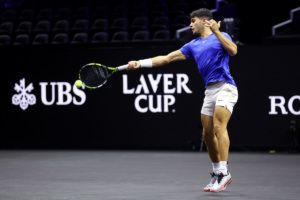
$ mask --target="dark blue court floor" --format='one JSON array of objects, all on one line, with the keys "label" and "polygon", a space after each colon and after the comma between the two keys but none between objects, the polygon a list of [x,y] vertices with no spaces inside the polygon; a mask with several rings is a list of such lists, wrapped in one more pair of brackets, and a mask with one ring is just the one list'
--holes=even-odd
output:
[{"label": "dark blue court floor", "polygon": [[266,199],[279,200],[298,200],[300,192],[300,154],[239,153],[232,153],[230,157],[230,168],[233,178],[233,183],[222,193],[206,193],[202,191],[203,186],[207,184],[209,180],[210,163],[206,153],[193,152],[125,151],[60,151],[56,150],[50,151],[25,151],[19,150],[15,151],[1,150],[0,155],[0,200],[7,200],[203,200],[207,199],[254,200]]}]

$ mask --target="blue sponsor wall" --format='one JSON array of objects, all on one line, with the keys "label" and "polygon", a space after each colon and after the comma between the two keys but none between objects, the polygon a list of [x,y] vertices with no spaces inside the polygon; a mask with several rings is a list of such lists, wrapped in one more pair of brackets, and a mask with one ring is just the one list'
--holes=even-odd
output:
[{"label": "blue sponsor wall", "polygon": [[[149,43],[145,44],[128,44],[122,47],[116,45],[90,46],[42,46],[20,47],[16,46],[1,48],[1,65],[4,72],[3,76],[4,82],[1,110],[2,126],[0,148],[64,148],[131,149],[154,149],[199,150],[201,143],[201,134],[200,113],[204,92],[203,83],[192,60],[174,63],[161,68],[122,72],[111,77],[108,83],[101,88],[93,91],[77,89],[73,84],[76,79],[79,68],[84,64],[91,62],[98,62],[112,66],[125,64],[132,59],[147,58],[166,53],[180,48],[181,44],[177,43]],[[287,149],[296,144],[300,134],[297,130],[294,135],[289,132],[290,123],[295,121],[300,126],[300,65],[298,60],[300,49],[300,45],[247,45],[239,48],[239,54],[231,59],[231,70],[239,89],[239,101],[235,109],[229,125],[229,130],[232,150]]]}]

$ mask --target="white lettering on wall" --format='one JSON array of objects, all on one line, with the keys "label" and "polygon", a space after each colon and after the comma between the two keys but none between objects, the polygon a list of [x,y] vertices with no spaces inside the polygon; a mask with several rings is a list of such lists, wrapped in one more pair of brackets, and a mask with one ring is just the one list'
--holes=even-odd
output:
[{"label": "white lettering on wall", "polygon": [[191,94],[192,92],[187,85],[189,81],[189,77],[185,74],[159,74],[155,75],[151,74],[145,75],[140,75],[139,82],[136,86],[129,86],[128,76],[125,73],[123,76],[123,94],[130,95],[137,95],[134,102],[135,107],[138,112],[143,113],[150,112],[155,113],[159,113],[163,112],[166,113],[171,112],[175,112],[175,109],[171,109],[171,107],[174,107],[176,100],[174,94],[180,94],[184,93]]},{"label": "white lettering on wall", "polygon": [[41,96],[41,100],[44,105],[52,105],[54,104],[62,106],[63,105],[70,105],[68,104],[80,105],[84,104],[86,100],[86,94],[75,86],[67,82],[49,82],[51,83],[45,82],[40,82]]},{"label": "white lettering on wall", "polygon": [[[283,96],[269,96],[270,102],[270,109],[269,114],[272,115],[280,115],[278,114],[286,115],[290,113],[291,114],[296,115],[300,115],[300,109],[299,107],[297,111],[296,104],[296,102],[300,103],[300,95],[294,95],[296,96],[292,96],[290,99],[286,100],[287,99]],[[287,101],[287,105],[286,103]]]}]

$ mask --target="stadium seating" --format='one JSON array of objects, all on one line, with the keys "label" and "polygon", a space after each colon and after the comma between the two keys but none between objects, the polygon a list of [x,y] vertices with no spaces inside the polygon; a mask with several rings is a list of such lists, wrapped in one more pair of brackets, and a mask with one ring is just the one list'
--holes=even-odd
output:
[{"label": "stadium seating", "polygon": [[213,9],[215,5],[215,0],[127,0],[105,0],[101,1],[95,0],[24,0],[22,4],[15,8],[8,8],[0,11],[0,45],[18,45],[69,44],[97,44],[105,42],[127,42],[154,41],[170,41],[175,39],[176,30],[189,25],[189,13],[196,8],[203,6]]}]

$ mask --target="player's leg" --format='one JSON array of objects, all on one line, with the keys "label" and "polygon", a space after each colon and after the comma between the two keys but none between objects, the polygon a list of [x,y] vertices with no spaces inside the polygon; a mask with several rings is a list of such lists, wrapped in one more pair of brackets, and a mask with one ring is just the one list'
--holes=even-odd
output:
[{"label": "player's leg", "polygon": [[228,171],[227,166],[229,149],[229,145],[230,143],[227,129],[227,125],[229,121],[231,114],[231,113],[226,107],[216,106],[213,118],[213,131],[216,136],[218,143],[218,147],[220,158],[220,163],[218,171],[216,174],[216,178],[217,180],[211,188],[210,191],[213,192],[219,192],[225,190],[227,186],[231,183],[232,179],[231,180],[231,175]]},{"label": "player's leg", "polygon": [[231,114],[225,107],[216,106],[213,117],[201,114],[201,120],[203,127],[203,134],[208,151],[210,157],[212,162],[213,167],[213,171],[211,174],[212,178],[208,185],[204,187],[204,191],[217,192],[221,191],[225,189],[227,185],[231,183],[231,175],[227,171],[227,166],[229,147],[229,139],[227,129],[227,125],[229,121]]},{"label": "player's leg", "polygon": [[202,107],[201,112],[201,121],[203,129],[202,133],[208,152],[210,159],[212,162],[212,169],[211,178],[209,183],[205,188],[204,186],[204,191],[208,192],[213,185],[215,183],[216,179],[215,173],[219,164],[220,159],[219,155],[217,138],[216,137],[213,131],[213,117],[216,99],[216,95],[218,90],[218,88],[214,86],[212,86],[207,88],[205,92],[205,96]]},{"label": "player's leg", "polygon": [[218,148],[220,156],[219,168],[217,175],[217,180],[212,188],[211,187],[211,192],[217,192],[225,190],[227,185],[231,183],[232,179],[231,180],[231,175],[228,171],[227,167],[230,142],[227,129],[227,126],[230,119],[233,108],[238,98],[238,94],[237,90],[235,86],[228,84],[224,84],[220,89],[217,96],[216,105],[214,110],[213,121],[213,131],[218,141]]},{"label": "player's leg", "polygon": [[[217,163],[219,162],[219,158],[218,145],[217,139],[213,132],[213,117],[208,115],[201,114],[201,121],[203,129],[202,131],[202,135],[205,142],[210,159],[212,162],[213,163]],[[213,171],[211,174],[211,178],[209,182],[203,189],[206,192],[210,192],[211,186],[212,188],[216,180],[216,177]]]},{"label": "player's leg", "polygon": [[218,143],[218,148],[220,157],[220,161],[228,161],[228,157],[229,149],[230,142],[228,134],[227,127],[231,114],[231,112],[227,109],[224,107],[220,106],[216,106],[213,118],[213,131]]},{"label": "player's leg", "polygon": [[217,94],[217,95],[213,116],[213,131],[218,141],[218,146],[220,157],[220,161],[228,161],[228,157],[229,149],[230,142],[228,134],[227,127],[229,121],[235,105],[238,99],[238,92],[236,87],[230,84],[226,83],[220,89]]},{"label": "player's leg", "polygon": [[203,129],[202,132],[203,137],[208,151],[209,156],[212,162],[219,162],[220,156],[219,158],[218,145],[218,141],[216,136],[213,131],[213,118],[214,117],[202,114],[201,115],[201,121]]}]

